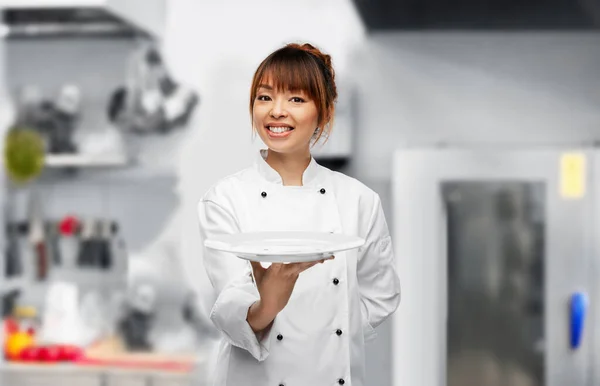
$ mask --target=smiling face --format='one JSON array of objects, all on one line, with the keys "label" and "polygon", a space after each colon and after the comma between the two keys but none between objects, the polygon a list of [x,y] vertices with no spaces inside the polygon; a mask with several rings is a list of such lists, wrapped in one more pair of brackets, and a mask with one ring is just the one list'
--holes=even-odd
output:
[{"label": "smiling face", "polygon": [[310,148],[311,140],[318,126],[319,114],[315,103],[306,92],[278,89],[274,87],[273,82],[268,81],[259,85],[253,107],[252,115],[254,128],[268,148],[279,153],[306,153]]},{"label": "smiling face", "polygon": [[329,57],[309,45],[290,44],[272,53],[260,64],[253,78],[250,99],[250,110],[253,128],[271,151],[289,154],[306,154],[323,133],[328,133],[334,112],[334,103],[337,96],[334,79]]}]

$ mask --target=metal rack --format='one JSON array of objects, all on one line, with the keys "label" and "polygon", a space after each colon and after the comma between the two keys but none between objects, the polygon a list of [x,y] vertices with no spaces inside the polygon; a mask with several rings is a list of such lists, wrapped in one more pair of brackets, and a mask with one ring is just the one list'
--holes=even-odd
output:
[{"label": "metal rack", "polygon": [[[150,0],[142,2],[127,0],[0,0],[0,13],[4,14],[0,26],[0,70],[4,71],[7,65],[5,47],[10,37],[26,37],[32,40],[65,35],[83,38],[104,36],[112,38],[114,34],[145,36],[160,38],[163,25],[166,5],[166,0]],[[96,385],[100,386],[123,385],[183,386],[192,384],[193,373],[161,371],[154,369],[125,369],[117,367],[64,364],[30,364],[9,362],[5,360],[3,350],[0,356],[0,386],[71,385]],[[123,168],[131,165],[126,157],[113,156],[105,157],[78,155],[49,155],[46,159],[46,168],[51,172],[65,168],[82,168],[98,170],[97,174],[112,168]],[[0,255],[0,298],[26,287],[32,289],[25,277],[6,277],[4,272],[5,262],[4,250]],[[94,274],[80,274],[78,279],[88,284],[96,282]],[[102,279],[108,285],[121,285],[125,277]],[[5,204],[7,193],[5,189],[0,189],[0,204]],[[6,232],[0,232],[0,245],[4,247],[6,243]],[[0,185],[6,186],[6,176],[0,172]],[[37,285],[34,292],[44,294],[45,288]],[[0,347],[4,346],[4,336],[0,329]],[[7,104],[7,100],[1,100],[2,108]],[[73,275],[65,271],[60,274]],[[68,18],[70,12],[74,17]],[[4,221],[0,221],[3,228]]]}]

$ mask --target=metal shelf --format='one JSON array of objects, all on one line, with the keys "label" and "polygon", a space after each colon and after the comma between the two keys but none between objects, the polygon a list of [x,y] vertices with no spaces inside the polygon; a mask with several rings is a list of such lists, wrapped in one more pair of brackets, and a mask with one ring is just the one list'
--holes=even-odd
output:
[{"label": "metal shelf", "polygon": [[101,155],[69,154],[59,155],[47,155],[45,161],[46,167],[54,168],[77,167],[118,167],[130,165],[130,161],[126,156],[112,155]]}]

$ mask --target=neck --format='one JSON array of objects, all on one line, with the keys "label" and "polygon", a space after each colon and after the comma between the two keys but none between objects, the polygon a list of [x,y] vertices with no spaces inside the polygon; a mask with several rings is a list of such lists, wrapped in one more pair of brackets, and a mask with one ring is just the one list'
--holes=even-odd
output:
[{"label": "neck", "polygon": [[298,153],[290,154],[278,153],[269,149],[267,155],[266,161],[273,169],[279,173],[285,186],[302,186],[303,184],[302,178],[304,172],[310,163],[311,159],[311,155],[309,150]]}]

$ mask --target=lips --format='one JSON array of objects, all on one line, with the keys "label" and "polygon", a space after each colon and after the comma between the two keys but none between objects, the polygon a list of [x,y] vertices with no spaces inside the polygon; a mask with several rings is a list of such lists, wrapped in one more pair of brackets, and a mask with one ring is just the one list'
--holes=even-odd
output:
[{"label": "lips", "polygon": [[272,123],[274,124],[266,125],[266,130],[268,134],[271,138],[283,138],[289,136],[294,129],[292,126],[286,124]]},{"label": "lips", "polygon": [[293,130],[295,128],[288,126],[267,126],[267,129],[272,132],[277,133],[282,133],[284,132]]}]

